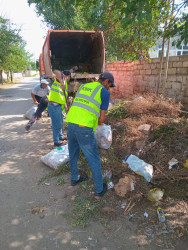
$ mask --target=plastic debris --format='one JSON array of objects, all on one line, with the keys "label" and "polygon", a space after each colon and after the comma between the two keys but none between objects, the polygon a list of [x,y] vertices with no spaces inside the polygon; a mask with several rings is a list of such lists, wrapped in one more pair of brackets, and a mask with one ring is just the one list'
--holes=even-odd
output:
[{"label": "plastic debris", "polygon": [[176,165],[178,162],[178,160],[174,158],[173,158],[168,162],[169,166],[169,169],[172,169],[172,166]]},{"label": "plastic debris", "polygon": [[63,164],[69,161],[69,158],[68,145],[64,145],[64,146],[59,147],[53,150],[47,154],[41,157],[41,161],[51,168],[56,169]]},{"label": "plastic debris", "polygon": [[149,182],[150,182],[152,177],[153,171],[153,166],[147,163],[140,159],[136,156],[131,154],[132,155],[127,155],[123,161],[123,163],[128,163],[128,167],[132,170],[137,174],[142,176]]},{"label": "plastic debris", "polygon": [[114,185],[112,181],[107,184],[107,188],[108,190],[114,188]]},{"label": "plastic debris", "polygon": [[122,209],[125,209],[126,205],[126,203],[122,203],[121,206]]},{"label": "plastic debris", "polygon": [[148,218],[149,216],[147,212],[145,212],[144,215],[144,217]]},{"label": "plastic debris", "polygon": [[160,222],[165,222],[165,215],[161,207],[159,206],[158,205],[157,210],[158,218]]},{"label": "plastic debris", "polygon": [[187,169],[188,167],[188,159],[186,159],[186,163],[184,165]]},{"label": "plastic debris", "polygon": [[105,170],[103,174],[103,179],[106,178],[108,178],[110,180],[112,176],[112,171],[110,170]]},{"label": "plastic debris", "polygon": [[164,192],[164,190],[157,188],[153,188],[152,190],[151,188],[147,194],[148,201],[149,200],[153,202],[156,202],[162,199]]},{"label": "plastic debris", "polygon": [[95,132],[96,139],[99,147],[104,149],[108,149],[111,146],[112,142],[112,133],[111,126],[109,125],[107,125],[103,123],[102,125],[98,125]]}]

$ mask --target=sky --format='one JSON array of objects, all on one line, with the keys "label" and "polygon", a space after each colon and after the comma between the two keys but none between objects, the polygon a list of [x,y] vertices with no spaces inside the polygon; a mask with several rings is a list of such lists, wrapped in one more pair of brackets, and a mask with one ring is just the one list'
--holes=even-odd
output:
[{"label": "sky", "polygon": [[0,0],[0,14],[3,18],[10,19],[11,22],[15,24],[19,29],[21,26],[21,30],[20,34],[23,39],[27,43],[26,48],[26,50],[33,54],[33,59],[34,61],[38,59],[41,52],[42,52],[42,48],[47,32],[48,29],[44,23],[42,23],[41,18],[37,17],[37,15],[34,9],[35,9],[34,4],[33,4],[29,7],[27,0]]}]

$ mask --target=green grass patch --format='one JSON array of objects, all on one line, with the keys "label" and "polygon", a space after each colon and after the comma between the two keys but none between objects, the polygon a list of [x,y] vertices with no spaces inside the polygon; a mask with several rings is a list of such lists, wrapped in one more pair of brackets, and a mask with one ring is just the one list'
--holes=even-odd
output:
[{"label": "green grass patch", "polygon": [[73,221],[72,226],[80,226],[84,228],[88,223],[90,221],[94,219],[95,220],[99,220],[101,219],[100,214],[100,210],[103,204],[103,200],[101,199],[97,200],[93,200],[93,199],[86,197],[88,198],[81,197],[79,196],[74,202],[73,214],[72,219],[73,217]]},{"label": "green grass patch", "polygon": [[38,185],[39,185],[45,181],[47,181],[51,179],[53,177],[65,174],[69,172],[70,172],[70,170],[69,163],[65,163],[67,164],[64,164],[57,169],[52,171],[47,175],[43,176],[40,180],[39,178]]},{"label": "green grass patch", "polygon": [[63,177],[58,177],[56,181],[57,185],[61,186],[65,184],[65,181]]}]

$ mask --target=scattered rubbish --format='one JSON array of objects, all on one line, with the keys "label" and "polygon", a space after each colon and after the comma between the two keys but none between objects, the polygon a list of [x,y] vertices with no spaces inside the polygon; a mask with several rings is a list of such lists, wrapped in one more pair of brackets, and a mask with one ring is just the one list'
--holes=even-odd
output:
[{"label": "scattered rubbish", "polygon": [[188,167],[188,159],[186,159],[186,163],[184,165],[187,169]]},{"label": "scattered rubbish", "polygon": [[35,206],[37,207],[33,207],[32,210],[32,214],[36,214],[41,213],[46,210],[48,209],[45,207],[41,207]]},{"label": "scattered rubbish", "polygon": [[132,155],[127,155],[123,161],[123,163],[128,163],[128,167],[132,170],[137,174],[142,176],[149,182],[150,182],[152,177],[153,171],[153,166],[147,163],[140,159],[136,156],[131,154]]},{"label": "scattered rubbish", "polygon": [[125,176],[124,178],[120,178],[119,181],[114,187],[116,194],[122,197],[124,197],[125,196],[127,192],[132,191],[134,190],[134,186],[135,178],[132,176]]},{"label": "scattered rubbish", "polygon": [[39,105],[34,105],[28,110],[27,110],[24,116],[25,118],[30,120],[36,111],[38,106]]},{"label": "scattered rubbish", "polygon": [[105,170],[103,174],[103,179],[108,178],[110,180],[112,176],[112,171],[110,170]]},{"label": "scattered rubbish", "polygon": [[114,188],[114,185],[112,181],[108,183],[107,184],[107,188],[108,190]]},{"label": "scattered rubbish", "polygon": [[132,205],[132,201],[130,201],[124,211],[124,215],[127,215],[136,204],[137,203],[133,203]]},{"label": "scattered rubbish", "polygon": [[148,218],[149,216],[147,212],[145,212],[144,215],[144,217]]},{"label": "scattered rubbish", "polygon": [[161,207],[159,206],[158,205],[157,210],[158,218],[160,222],[165,222],[165,215]]},{"label": "scattered rubbish", "polygon": [[88,237],[88,240],[94,240],[90,237]]},{"label": "scattered rubbish", "polygon": [[169,169],[172,169],[172,166],[176,165],[178,162],[178,160],[174,158],[173,158],[168,162],[169,166]]},{"label": "scattered rubbish", "polygon": [[98,125],[95,132],[96,139],[99,147],[104,149],[108,149],[111,146],[112,142],[112,133],[111,126],[109,125],[107,125],[103,123],[102,125]]},{"label": "scattered rubbish", "polygon": [[164,190],[157,188],[153,188],[152,190],[151,188],[147,194],[148,201],[149,200],[153,202],[156,202],[162,199],[164,192]]},{"label": "scattered rubbish", "polygon": [[43,183],[48,186],[50,186],[50,183],[45,183],[47,182]]},{"label": "scattered rubbish", "polygon": [[48,166],[54,169],[56,169],[63,164],[64,164],[69,161],[69,158],[68,145],[64,145],[64,146],[59,147],[53,150],[47,154],[41,157],[41,161]]},{"label": "scattered rubbish", "polygon": [[122,209],[125,209],[126,205],[126,203],[122,203],[121,206]]}]

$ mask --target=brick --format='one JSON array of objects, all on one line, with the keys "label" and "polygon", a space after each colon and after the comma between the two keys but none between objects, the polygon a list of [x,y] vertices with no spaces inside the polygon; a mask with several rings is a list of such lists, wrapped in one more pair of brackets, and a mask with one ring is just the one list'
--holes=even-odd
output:
[{"label": "brick", "polygon": [[183,62],[183,67],[188,67],[188,61],[184,61],[186,62]]},{"label": "brick", "polygon": [[172,82],[172,89],[177,90],[181,90],[182,86],[182,84],[178,82]]},{"label": "brick", "polygon": [[140,74],[143,75],[145,74],[145,70],[140,70]]},{"label": "brick", "polygon": [[168,74],[171,75],[175,75],[176,73],[176,68],[169,68],[168,70]]},{"label": "brick", "polygon": [[184,66],[183,65],[183,63],[181,62],[173,62],[173,67],[176,68]]},{"label": "brick", "polygon": [[180,57],[180,61],[186,62],[187,60],[188,62],[188,55],[181,55]]},{"label": "brick", "polygon": [[174,61],[172,62],[176,62],[180,60],[179,56],[170,56],[169,58],[169,62]]},{"label": "brick", "polygon": [[188,73],[188,68],[177,68],[177,74],[187,75]]},{"label": "brick", "polygon": [[159,69],[153,69],[155,70],[152,70],[151,74],[152,72],[152,75],[158,75],[159,73]]},{"label": "brick", "polygon": [[160,62],[160,58],[153,58],[152,60],[151,58],[151,63],[159,63]]}]

